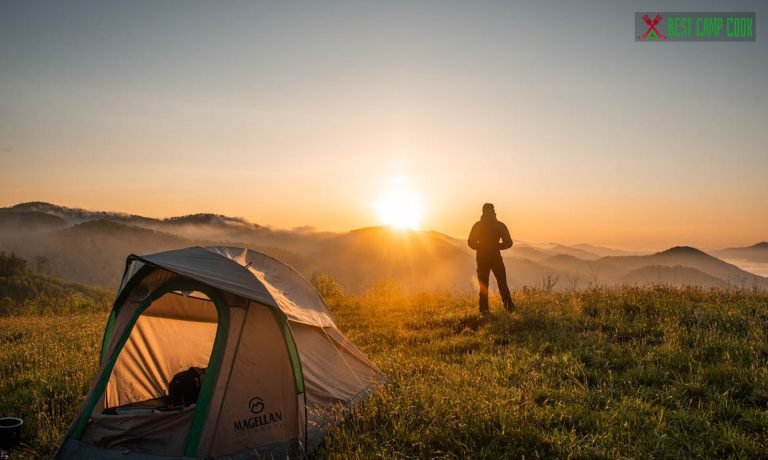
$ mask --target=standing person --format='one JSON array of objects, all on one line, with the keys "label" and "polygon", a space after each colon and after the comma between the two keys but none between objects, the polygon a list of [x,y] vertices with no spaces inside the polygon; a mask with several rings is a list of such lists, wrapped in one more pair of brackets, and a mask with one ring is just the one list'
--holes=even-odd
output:
[{"label": "standing person", "polygon": [[505,267],[500,251],[512,247],[513,243],[508,229],[505,224],[497,220],[494,205],[486,202],[483,206],[481,219],[473,225],[468,240],[468,245],[476,251],[477,269],[477,275],[480,287],[479,300],[480,313],[484,315],[489,313],[488,296],[488,287],[490,274],[492,270],[496,279],[505,309],[510,312],[514,307],[507,283]]}]

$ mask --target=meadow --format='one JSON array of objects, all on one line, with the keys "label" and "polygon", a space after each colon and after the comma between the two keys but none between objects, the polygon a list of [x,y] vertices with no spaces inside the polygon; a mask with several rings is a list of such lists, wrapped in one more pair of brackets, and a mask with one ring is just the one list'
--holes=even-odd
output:
[{"label": "meadow", "polygon": [[[520,289],[513,294],[518,309],[511,313],[502,312],[498,298],[492,299],[492,316],[483,319],[476,311],[475,296],[448,293],[403,295],[396,286],[385,284],[362,296],[326,295],[341,330],[388,375],[387,383],[329,431],[325,444],[312,456],[322,458],[768,458],[768,294],[750,291],[727,291],[657,287],[595,288],[581,291],[553,292],[541,289]],[[106,312],[79,314],[0,317],[0,414],[24,417],[23,445],[13,458],[48,458],[54,453],[93,376]]]}]

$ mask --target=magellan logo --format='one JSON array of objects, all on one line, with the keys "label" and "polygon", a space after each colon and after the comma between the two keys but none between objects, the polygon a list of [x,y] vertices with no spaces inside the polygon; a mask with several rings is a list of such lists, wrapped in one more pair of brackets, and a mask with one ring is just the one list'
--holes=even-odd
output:
[{"label": "magellan logo", "polygon": [[249,408],[252,414],[257,414],[261,413],[264,409],[264,402],[262,398],[258,397],[253,397],[249,402]]},{"label": "magellan logo", "polygon": [[282,411],[278,410],[265,412],[267,405],[263,398],[257,396],[250,399],[247,406],[250,413],[255,415],[251,417],[238,420],[233,422],[235,432],[239,432],[255,430],[259,431],[269,429],[279,425],[282,420]]}]

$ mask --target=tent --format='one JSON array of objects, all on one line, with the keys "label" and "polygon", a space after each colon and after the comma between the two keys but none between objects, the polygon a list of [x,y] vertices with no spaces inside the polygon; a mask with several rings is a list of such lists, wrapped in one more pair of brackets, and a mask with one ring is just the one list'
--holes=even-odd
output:
[{"label": "tent", "polygon": [[[233,247],[193,247],[142,256],[129,255],[122,282],[104,334],[100,366],[81,409],[72,424],[56,457],[63,459],[107,459],[212,458],[243,459],[264,456],[300,456],[310,451],[322,440],[328,422],[370,393],[384,376],[337,328],[332,314],[312,286],[289,266],[259,252]],[[195,403],[177,406],[169,405],[169,384],[175,375],[195,367],[204,371]]]}]

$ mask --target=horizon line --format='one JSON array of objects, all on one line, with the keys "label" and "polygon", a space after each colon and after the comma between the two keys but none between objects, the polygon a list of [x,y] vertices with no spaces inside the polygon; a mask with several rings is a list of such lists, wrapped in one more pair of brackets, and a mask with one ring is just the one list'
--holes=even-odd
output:
[{"label": "horizon line", "polygon": [[[427,233],[432,232],[441,234],[460,241],[466,239],[435,229],[403,229],[390,225],[383,224],[375,225],[367,225],[340,231],[328,230],[321,229],[311,224],[306,224],[289,228],[282,228],[255,222],[244,216],[235,216],[214,212],[199,212],[170,216],[158,217],[121,211],[103,210],[97,210],[76,206],[69,206],[57,204],[46,201],[33,200],[4,205],[1,209],[10,209],[24,205],[46,205],[73,211],[83,211],[93,213],[111,214],[117,216],[132,217],[164,221],[198,215],[205,215],[218,216],[239,221],[277,232],[300,232],[320,234],[327,233],[340,235],[360,230],[382,228],[405,233],[406,232]],[[751,243],[747,243],[743,246],[736,244],[718,248],[700,247],[687,244],[671,244],[651,249],[640,249],[623,246],[607,246],[601,243],[581,242],[566,243],[554,241],[546,242],[536,242],[524,240],[517,240],[516,243],[526,246],[535,247],[541,247],[551,245],[557,245],[571,247],[582,245],[593,246],[606,249],[634,252],[659,252],[678,247],[689,247],[701,250],[720,250],[746,248],[768,242],[768,238]]]}]

